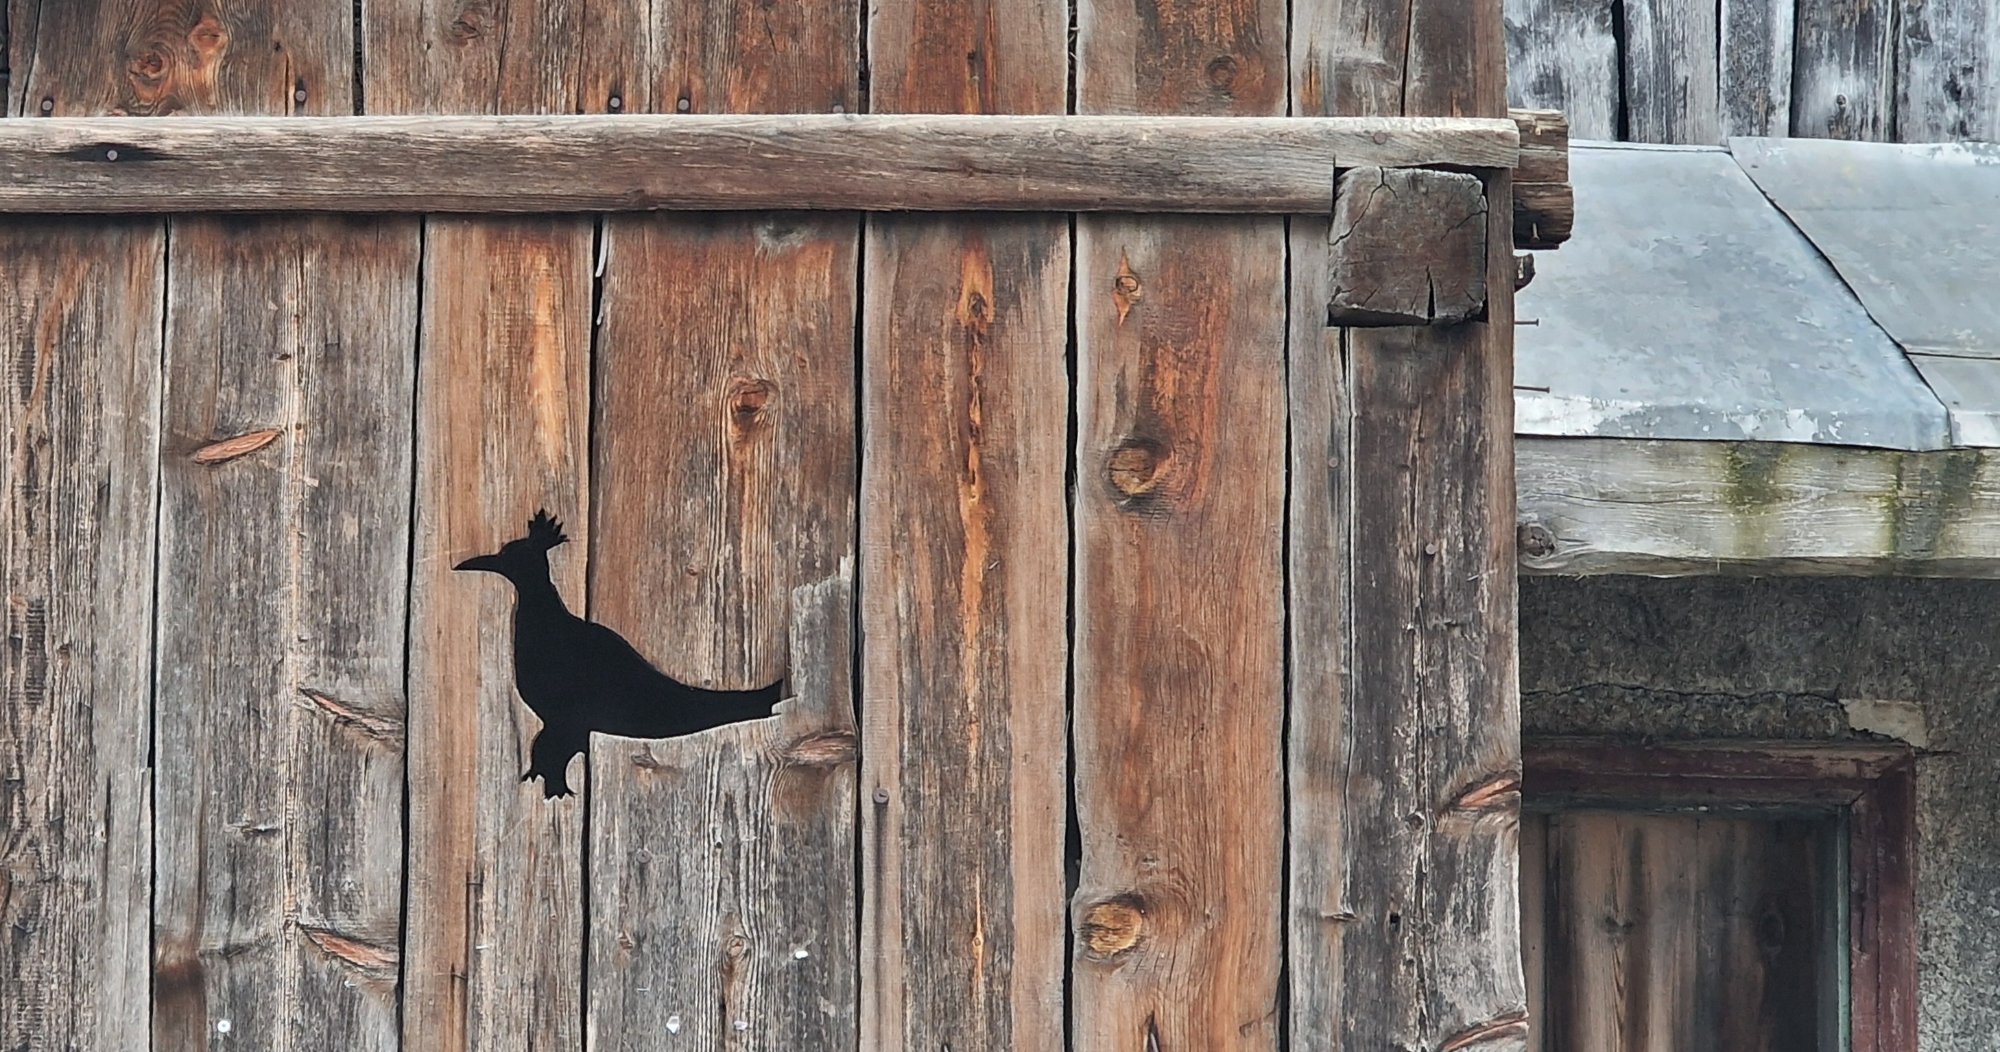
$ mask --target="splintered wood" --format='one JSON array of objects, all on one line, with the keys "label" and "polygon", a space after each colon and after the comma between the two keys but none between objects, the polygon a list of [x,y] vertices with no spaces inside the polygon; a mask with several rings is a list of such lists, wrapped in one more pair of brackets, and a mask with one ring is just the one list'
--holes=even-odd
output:
[{"label": "splintered wood", "polygon": [[1343,173],[1336,188],[1330,253],[1331,283],[1328,320],[1334,324],[1359,326],[1446,324],[1469,320],[1483,312],[1487,296],[1487,202],[1479,178],[1468,174],[1409,169],[1362,167]]}]

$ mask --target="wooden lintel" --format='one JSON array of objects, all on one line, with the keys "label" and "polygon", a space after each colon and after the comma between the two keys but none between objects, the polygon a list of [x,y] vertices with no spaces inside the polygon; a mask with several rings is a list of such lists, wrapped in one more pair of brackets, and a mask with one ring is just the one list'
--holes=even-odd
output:
[{"label": "wooden lintel", "polygon": [[1329,324],[1349,326],[1391,326],[1459,323],[1481,317],[1487,301],[1487,199],[1480,178],[1464,173],[1422,169],[1363,166],[1342,173],[1336,187],[1331,235]]},{"label": "wooden lintel", "polygon": [[1896,575],[2000,579],[2000,455],[1985,449],[1906,451],[1810,444],[1528,437],[1516,441],[1520,569],[1527,574],[1762,575]]},{"label": "wooden lintel", "polygon": [[0,122],[0,212],[86,213],[219,211],[518,212],[765,209],[984,210],[1328,214],[1336,169],[1366,165],[1509,169],[1516,163],[1519,133],[1513,120],[1462,118],[1309,118],[884,115],[663,116],[635,115],[270,118],[223,117],[35,119]]}]

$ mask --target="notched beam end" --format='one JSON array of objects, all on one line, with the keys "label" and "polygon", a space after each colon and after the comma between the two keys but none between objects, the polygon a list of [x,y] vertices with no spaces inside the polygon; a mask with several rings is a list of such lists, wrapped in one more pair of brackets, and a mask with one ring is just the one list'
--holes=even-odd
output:
[{"label": "notched beam end", "polygon": [[1337,181],[1329,246],[1329,324],[1360,327],[1439,325],[1477,320],[1484,316],[1488,294],[1487,276],[1488,204],[1480,178],[1461,172],[1367,166],[1345,171]]}]

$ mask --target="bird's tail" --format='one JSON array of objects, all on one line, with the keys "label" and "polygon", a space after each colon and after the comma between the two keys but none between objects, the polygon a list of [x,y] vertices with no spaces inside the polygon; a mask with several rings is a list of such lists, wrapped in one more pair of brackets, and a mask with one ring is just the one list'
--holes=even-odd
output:
[{"label": "bird's tail", "polygon": [[686,722],[674,730],[673,734],[688,734],[729,724],[767,718],[775,715],[775,706],[788,695],[789,679],[782,679],[765,687],[742,691],[715,690],[674,683],[674,695],[667,708]]}]

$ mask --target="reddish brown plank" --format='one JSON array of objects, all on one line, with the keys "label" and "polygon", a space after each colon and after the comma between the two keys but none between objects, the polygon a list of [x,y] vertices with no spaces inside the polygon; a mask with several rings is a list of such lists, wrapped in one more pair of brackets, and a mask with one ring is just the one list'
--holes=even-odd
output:
[{"label": "reddish brown plank", "polygon": [[748,3],[737,0],[680,0],[674,3],[625,2],[585,5],[582,44],[584,56],[579,104],[583,112],[669,113],[852,112],[859,110],[861,4],[856,0],[828,0],[812,3]]},{"label": "reddish brown plank", "polygon": [[[833,577],[855,548],[854,297],[857,221],[851,216],[616,217],[608,222],[602,329],[598,351],[590,610],[672,676],[702,686],[736,690],[763,685],[787,674],[791,590]],[[648,1048],[674,1016],[703,1040],[833,1049],[852,1047],[856,1003],[853,744],[805,781],[788,774],[787,749],[818,734],[853,734],[850,699],[821,697],[791,717],[654,744],[599,738],[592,758],[592,855],[597,858],[672,856],[680,867],[669,880],[654,866],[597,866],[591,883],[589,1012],[595,1038],[610,1048]],[[688,850],[688,845],[762,844],[758,852]]]},{"label": "reddish brown plank", "polygon": [[[1067,628],[1061,599],[1069,581],[1066,500],[1069,223],[1065,217],[938,215],[870,218],[864,259],[862,520],[865,657],[861,1048],[1058,1048],[1063,1040]],[[1061,5],[1008,6],[985,0],[885,0],[870,9],[871,104],[877,112],[1063,113],[1067,88],[1066,19]]]},{"label": "reddish brown plank", "polygon": [[355,46],[350,8],[343,4],[286,3],[281,0],[123,0],[68,0],[32,3],[9,3],[9,55],[13,77],[6,105],[7,115],[76,116],[113,114],[139,116],[240,113],[337,115],[352,114]]},{"label": "reddish brown plank", "polygon": [[1066,634],[1063,602],[1069,560],[1065,500],[1069,230],[1060,216],[966,220],[908,217],[871,222],[865,283],[863,529],[864,631],[873,644],[865,657],[864,804],[863,1048],[1051,1048],[1061,1046]]},{"label": "reddish brown plank", "polygon": [[1078,1049],[1186,1048],[1253,1049],[1275,1047],[1281,830],[1279,732],[1283,714],[1280,547],[1283,488],[1283,233],[1279,221],[1135,217],[1097,221],[1078,246],[1078,439],[1075,704],[1076,794],[1084,861],[1072,917],[1077,933],[1072,985],[1072,1029]]},{"label": "reddish brown plank", "polygon": [[362,110],[370,114],[582,113],[579,97],[585,4],[579,0],[358,0],[365,54]]},{"label": "reddish brown plank", "polygon": [[0,437],[0,566],[5,646],[0,648],[0,934],[0,1047],[114,1052],[145,1047],[148,1037],[151,787],[148,759],[160,353],[164,238],[160,221],[10,222],[0,236]]},{"label": "reddish brown plank", "polygon": [[551,555],[555,582],[575,610],[581,608],[590,529],[588,463],[591,236],[590,225],[563,218],[484,219],[437,218],[427,221],[424,275],[424,322],[417,386],[416,528],[411,603],[409,870],[403,1027],[405,1047],[444,1050],[574,1048],[581,1044],[583,923],[582,810],[574,801],[545,802],[539,785],[519,782],[538,722],[515,696],[511,649],[512,591],[489,577],[451,572],[456,563],[521,535],[529,516],[544,507],[561,517],[572,542]]},{"label": "reddish brown plank", "polygon": [[[1071,1033],[1077,1049],[1274,1049],[1279,1028],[1283,676],[1282,551],[1285,299],[1283,222],[1273,219],[1087,216],[1077,224],[1077,382],[1074,718],[1076,807],[1084,857],[1072,905]],[[1274,115],[1285,113],[1286,5],[1272,0],[1149,4],[1096,0],[1078,5],[1078,112]]]}]

